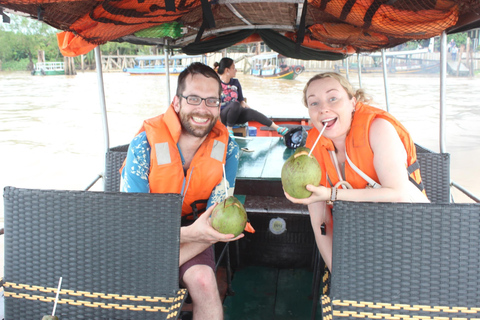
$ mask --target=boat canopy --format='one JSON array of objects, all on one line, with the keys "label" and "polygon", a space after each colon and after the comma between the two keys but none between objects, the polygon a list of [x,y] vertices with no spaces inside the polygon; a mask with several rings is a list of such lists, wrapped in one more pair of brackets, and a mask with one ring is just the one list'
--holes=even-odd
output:
[{"label": "boat canopy", "polygon": [[480,27],[480,5],[479,0],[396,0],[392,1],[376,0],[217,0],[147,0],[143,1],[131,0],[0,0],[0,13],[7,22],[9,12],[26,14],[63,31],[58,36],[60,49],[65,56],[74,56],[86,53],[98,45],[111,41],[126,41],[137,44],[146,44],[181,48],[184,53],[192,55],[217,51],[239,43],[263,41],[272,49],[288,57],[306,60],[335,60],[342,59],[355,52],[371,52],[396,46],[407,41],[426,39],[439,35],[443,32],[452,33]]}]

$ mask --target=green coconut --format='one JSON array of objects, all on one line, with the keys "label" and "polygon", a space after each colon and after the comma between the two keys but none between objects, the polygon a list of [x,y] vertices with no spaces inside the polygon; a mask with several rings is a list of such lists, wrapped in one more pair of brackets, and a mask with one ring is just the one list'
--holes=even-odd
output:
[{"label": "green coconut", "polygon": [[311,184],[309,185],[319,186],[321,178],[321,171],[320,166],[315,157],[309,156],[310,148],[302,147],[296,149],[295,153],[287,159],[282,168],[281,179],[284,190],[291,196],[300,199],[307,198],[313,193],[306,189],[306,185]]},{"label": "green coconut", "polygon": [[46,316],[43,316],[42,320],[58,320],[60,319],[56,316],[48,315],[44,315]]},{"label": "green coconut", "polygon": [[247,221],[247,215],[245,210],[241,202],[234,196],[230,196],[216,206],[213,211],[211,217],[211,223],[213,228],[221,233],[226,234],[234,234],[235,237],[242,233],[245,228]]}]

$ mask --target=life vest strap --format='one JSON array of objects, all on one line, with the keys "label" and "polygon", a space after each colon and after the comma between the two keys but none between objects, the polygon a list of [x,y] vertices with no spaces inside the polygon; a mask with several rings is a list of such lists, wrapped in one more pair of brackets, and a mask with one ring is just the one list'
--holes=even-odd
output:
[{"label": "life vest strap", "polygon": [[353,7],[357,0],[347,0],[344,5],[342,9],[341,14],[339,18],[341,20],[345,20],[348,15]]},{"label": "life vest strap", "polygon": [[189,221],[193,221],[197,220],[200,215],[206,211],[206,205],[205,208],[199,208],[198,209],[197,204],[206,204],[208,201],[208,199],[200,199],[202,200],[197,200],[191,203],[190,205],[192,208],[192,213],[187,214],[182,216],[182,224]]},{"label": "life vest strap", "polygon": [[420,181],[420,183],[417,183],[413,178],[411,175],[415,171],[420,169],[420,165],[419,165],[418,161],[416,161],[413,163],[408,167],[407,166],[407,171],[409,176],[409,180],[421,191],[423,192],[425,189],[423,182],[424,181]]},{"label": "life vest strap", "polygon": [[305,0],[304,3],[302,10],[300,23],[297,35],[297,39],[295,47],[295,52],[298,53],[300,52],[300,48],[302,43],[303,43],[305,36],[305,35],[306,16],[308,4],[308,0]]},{"label": "life vest strap", "polygon": [[175,2],[174,0],[165,0],[165,10],[168,12],[174,12],[176,11]]},{"label": "life vest strap", "polygon": [[388,1],[382,0],[380,1],[373,1],[371,5],[369,7],[366,12],[363,20],[364,22],[363,28],[366,29],[367,29],[371,26],[372,20],[375,14],[382,5]]},{"label": "life vest strap", "polygon": [[374,188],[381,188],[381,185],[371,178],[366,174],[362,171],[351,161],[346,152],[345,153],[346,159],[349,164],[354,171],[359,175],[367,182],[369,187]]},{"label": "life vest strap", "polygon": [[203,19],[202,24],[198,32],[196,37],[195,42],[196,43],[200,42],[204,31],[209,28],[214,28],[215,26],[215,21],[211,7],[211,4],[207,1],[209,0],[201,0],[202,13],[202,17]]}]

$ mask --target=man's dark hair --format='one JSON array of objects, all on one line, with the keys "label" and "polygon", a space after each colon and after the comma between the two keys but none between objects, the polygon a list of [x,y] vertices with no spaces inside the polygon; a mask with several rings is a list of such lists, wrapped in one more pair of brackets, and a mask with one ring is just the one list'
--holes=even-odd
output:
[{"label": "man's dark hair", "polygon": [[179,97],[184,92],[186,84],[185,85],[186,79],[190,74],[192,76],[196,74],[200,74],[208,78],[213,78],[218,81],[219,98],[223,90],[221,85],[221,81],[217,73],[209,66],[199,62],[194,62],[188,66],[185,70],[180,73],[178,79],[176,95]]}]

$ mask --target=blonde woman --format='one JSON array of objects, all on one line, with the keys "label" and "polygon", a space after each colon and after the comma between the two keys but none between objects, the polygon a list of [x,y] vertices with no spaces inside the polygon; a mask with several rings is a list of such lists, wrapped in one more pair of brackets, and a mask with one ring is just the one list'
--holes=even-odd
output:
[{"label": "blonde woman", "polygon": [[355,91],[346,78],[337,73],[327,72],[315,76],[309,80],[304,89],[303,100],[308,110],[314,128],[309,133],[306,146],[311,149],[323,129],[323,133],[312,153],[320,164],[322,175],[320,186],[307,185],[307,189],[313,194],[307,199],[296,199],[285,193],[286,197],[292,202],[308,205],[312,225],[317,245],[326,264],[331,271],[332,264],[332,239],[333,223],[331,217],[331,206],[335,200],[385,202],[428,202],[421,180],[420,171],[416,161],[416,151],[415,146],[407,130],[391,114],[367,104],[370,100],[361,89]]}]

